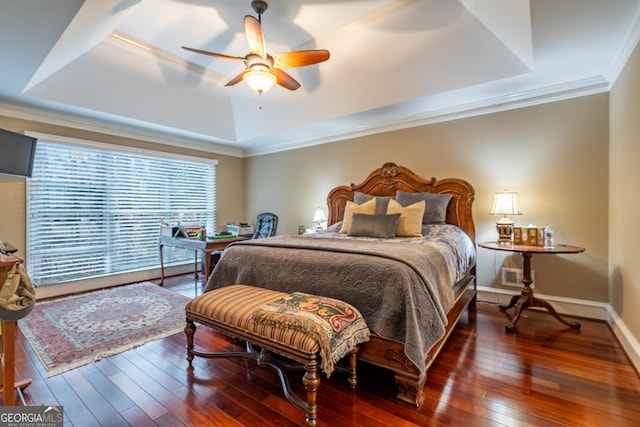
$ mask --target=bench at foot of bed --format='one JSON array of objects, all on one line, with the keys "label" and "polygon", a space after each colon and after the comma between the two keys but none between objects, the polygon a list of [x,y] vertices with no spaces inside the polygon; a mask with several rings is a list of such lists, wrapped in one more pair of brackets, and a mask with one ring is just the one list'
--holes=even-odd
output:
[{"label": "bench at foot of bed", "polygon": [[[189,301],[186,306],[187,359],[190,367],[195,356],[208,358],[225,357],[245,357],[255,359],[259,366],[267,366],[277,371],[286,397],[292,403],[306,412],[306,425],[316,425],[317,415],[316,395],[320,382],[319,370],[323,370],[328,376],[335,370],[347,371],[351,388],[355,388],[357,382],[356,363],[357,345],[368,340],[370,333],[361,315],[354,307],[341,301],[302,293],[285,293],[244,285],[232,285],[207,292]],[[246,341],[247,345],[246,351],[202,351],[194,349],[194,338],[197,322],[234,338]],[[285,369],[304,367],[303,383],[306,391],[306,400],[291,391]],[[347,355],[349,364],[345,367],[335,363]],[[284,357],[284,361],[272,354]],[[299,365],[291,364],[291,359]]]}]

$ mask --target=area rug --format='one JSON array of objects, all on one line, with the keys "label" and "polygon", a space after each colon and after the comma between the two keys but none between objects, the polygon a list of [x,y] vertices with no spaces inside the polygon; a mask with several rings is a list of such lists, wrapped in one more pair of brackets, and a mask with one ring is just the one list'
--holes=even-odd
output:
[{"label": "area rug", "polygon": [[19,328],[37,353],[47,372],[50,377],[141,345],[182,331],[185,324],[185,305],[189,298],[172,292],[149,282],[144,282],[48,301],[38,302],[32,312],[18,322]]}]

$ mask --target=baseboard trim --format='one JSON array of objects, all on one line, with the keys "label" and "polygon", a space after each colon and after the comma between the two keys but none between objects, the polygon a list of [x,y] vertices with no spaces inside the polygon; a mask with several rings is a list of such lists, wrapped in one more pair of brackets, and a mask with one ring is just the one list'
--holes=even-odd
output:
[{"label": "baseboard trim", "polygon": [[608,317],[607,322],[613,330],[614,334],[627,354],[632,364],[640,376],[640,344],[638,341],[629,330],[610,305],[608,305]]},{"label": "baseboard trim", "polygon": [[[38,300],[78,293],[131,283],[158,279],[161,275],[160,268],[145,270],[120,274],[116,274],[94,278],[53,285],[49,285],[41,286],[36,288],[36,299]],[[169,266],[165,267],[165,276],[169,277],[173,275],[185,274],[194,271],[194,267],[193,263],[183,264],[184,265]]]},{"label": "baseboard trim", "polygon": [[[562,297],[547,295],[536,293],[538,297],[542,298],[551,303],[558,313],[585,318],[605,321],[612,330],[615,336],[626,353],[633,367],[640,373],[640,344],[613,309],[610,304],[606,303]],[[495,304],[505,304],[510,301],[511,297],[518,294],[517,292],[482,286],[477,286],[477,295],[478,301],[488,302]]]},{"label": "baseboard trim", "polygon": [[[537,292],[535,295],[553,304],[553,306],[559,313],[586,318],[607,321],[610,317],[607,308],[608,304],[586,300],[582,300],[556,296],[545,295]],[[519,294],[519,292],[487,287],[477,286],[478,296],[478,300],[492,303],[505,304],[509,302],[512,296]]]}]

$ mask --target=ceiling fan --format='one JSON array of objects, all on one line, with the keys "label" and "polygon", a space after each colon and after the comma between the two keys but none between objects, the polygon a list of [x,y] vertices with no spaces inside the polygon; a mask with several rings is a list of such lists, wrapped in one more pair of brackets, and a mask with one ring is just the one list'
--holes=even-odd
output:
[{"label": "ceiling fan", "polygon": [[287,52],[273,55],[267,53],[261,26],[261,16],[268,7],[267,1],[253,0],[250,5],[258,15],[258,19],[250,15],[244,17],[245,34],[250,51],[245,57],[232,56],[181,46],[185,49],[197,53],[225,59],[244,61],[246,68],[242,72],[228,82],[225,86],[232,86],[243,80],[253,89],[260,94],[270,89],[276,83],[289,90],[295,90],[300,87],[300,83],[282,69],[311,65],[328,60],[330,55],[329,51],[324,49]]}]

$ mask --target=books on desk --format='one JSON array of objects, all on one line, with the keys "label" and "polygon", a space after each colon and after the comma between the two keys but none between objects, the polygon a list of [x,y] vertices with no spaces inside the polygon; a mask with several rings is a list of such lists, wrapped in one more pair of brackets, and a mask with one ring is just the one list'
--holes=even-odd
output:
[{"label": "books on desk", "polygon": [[237,236],[233,234],[219,234],[217,235],[210,236],[206,237],[210,240],[228,239],[233,238],[237,238]]},{"label": "books on desk", "polygon": [[175,226],[165,225],[160,225],[160,233],[162,236],[166,236],[178,238],[198,239],[203,229],[201,225],[190,225],[180,224]]}]

